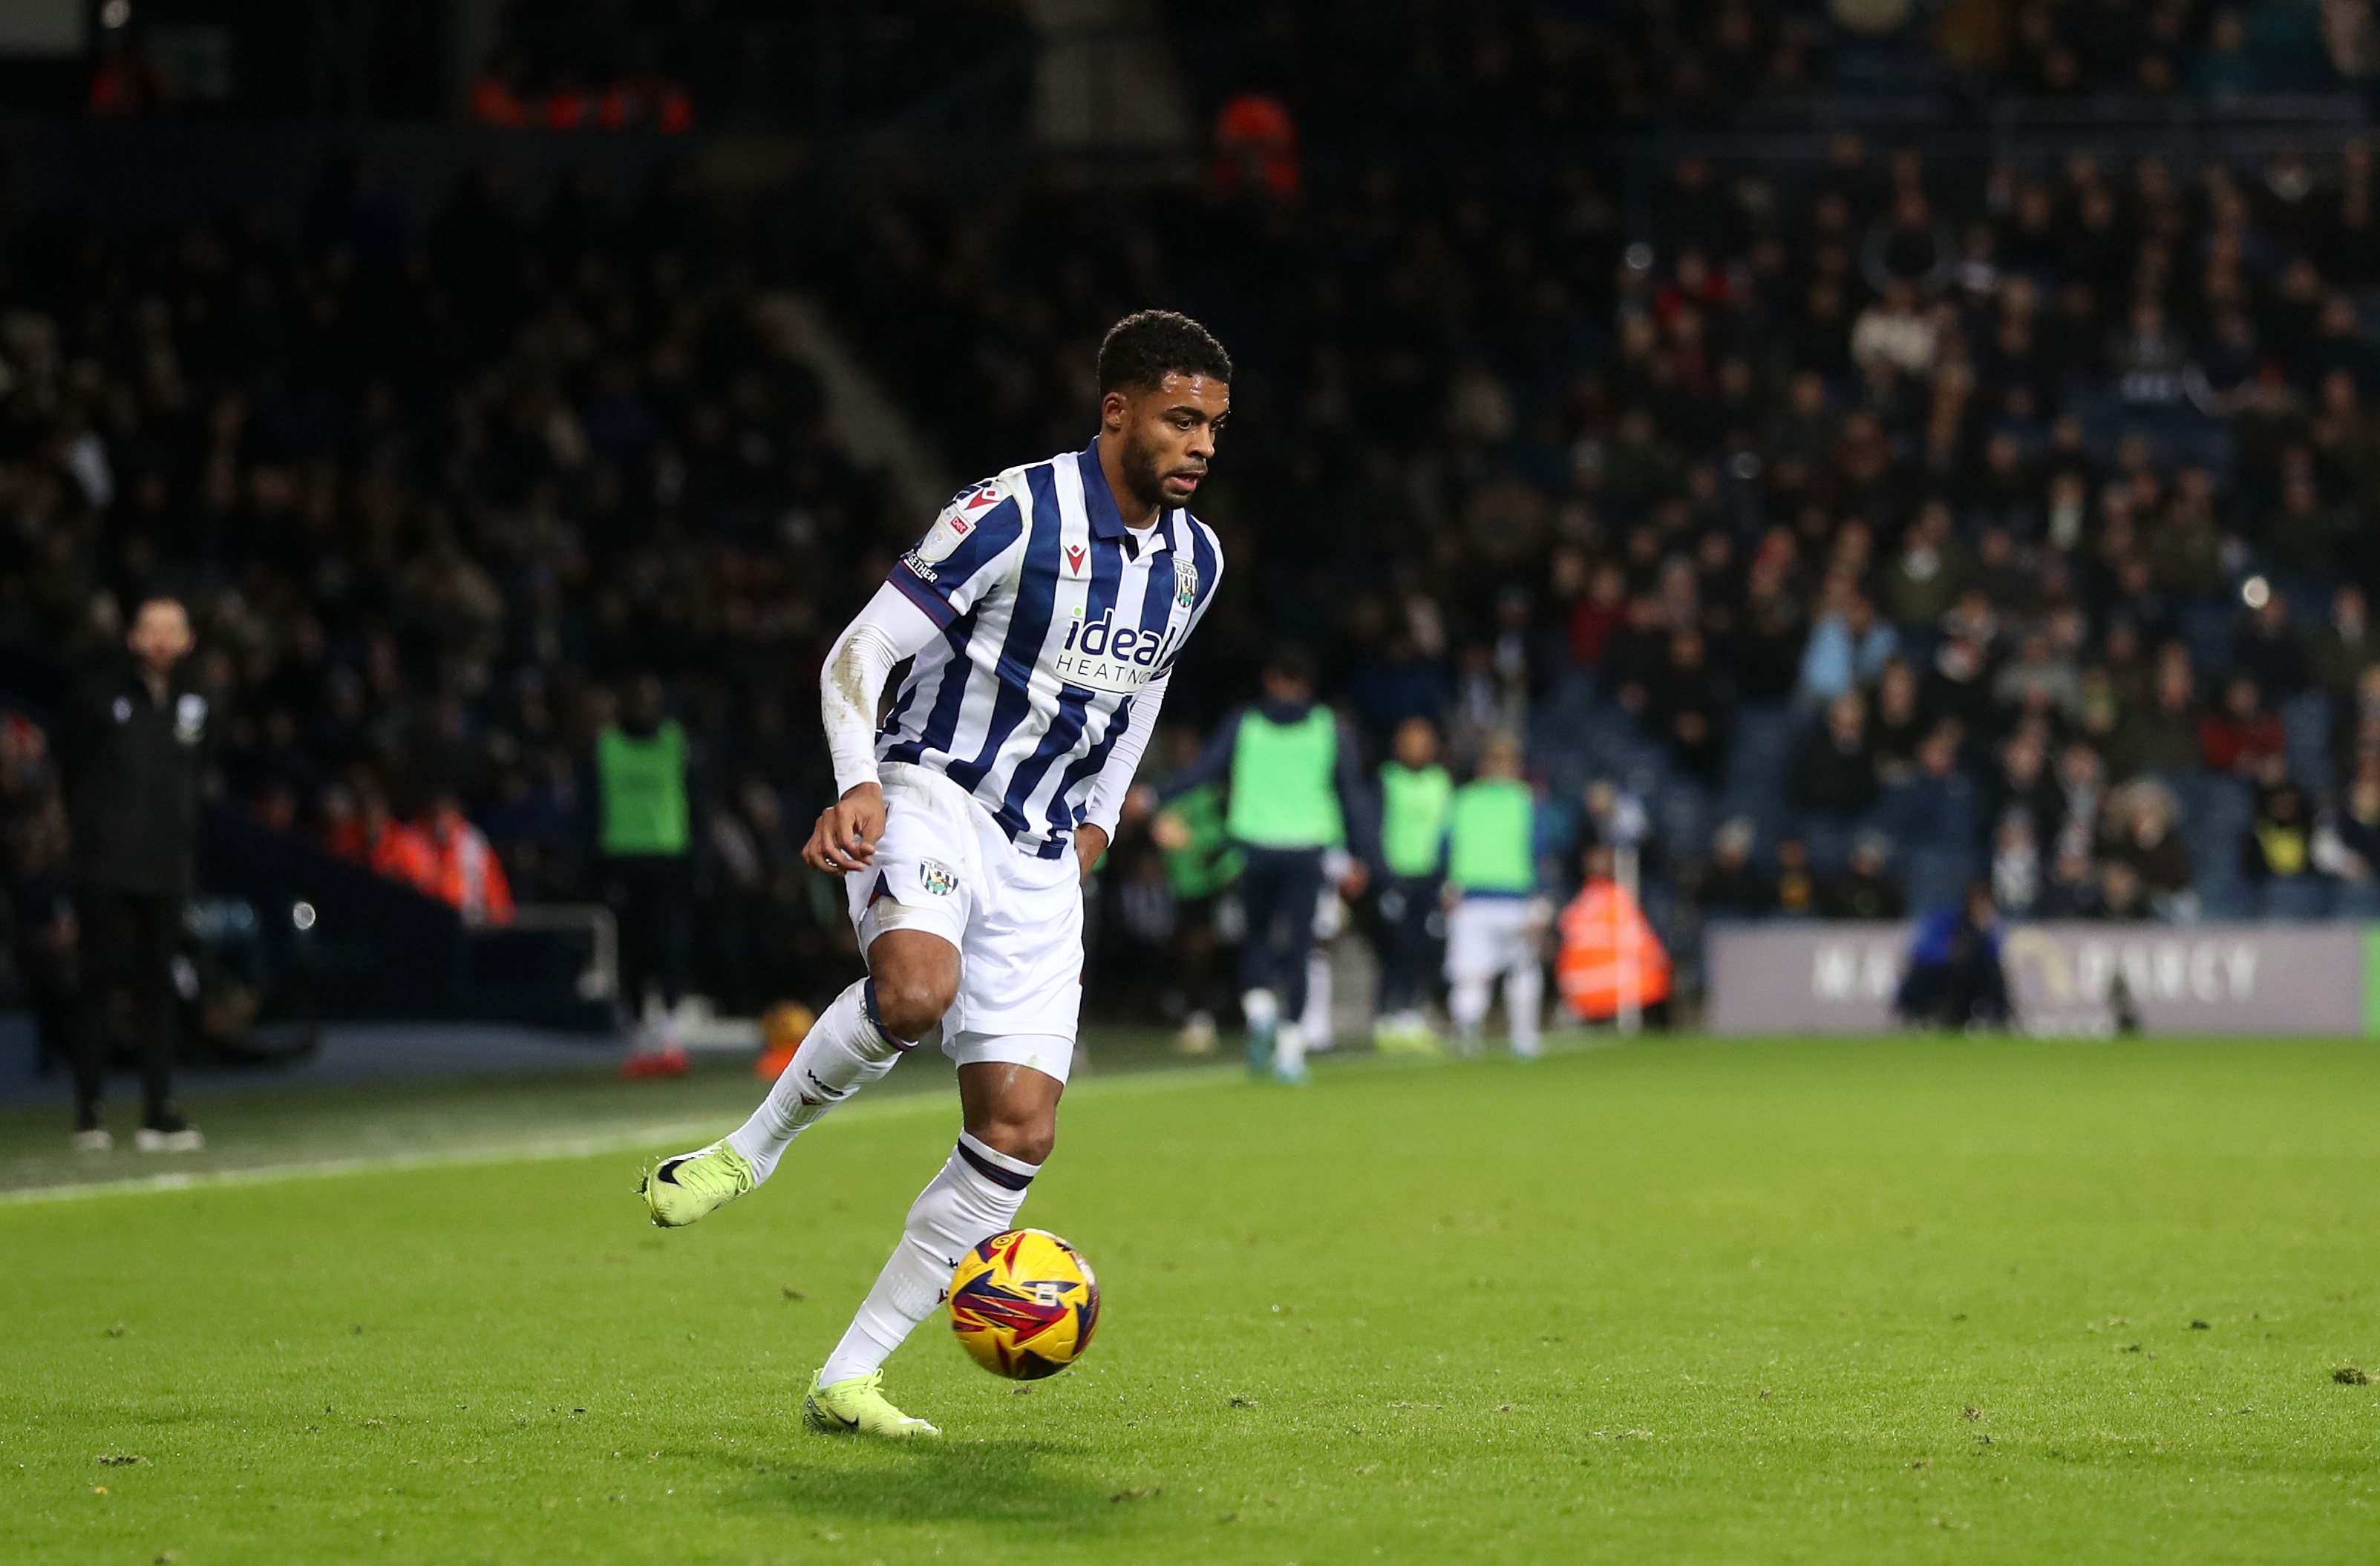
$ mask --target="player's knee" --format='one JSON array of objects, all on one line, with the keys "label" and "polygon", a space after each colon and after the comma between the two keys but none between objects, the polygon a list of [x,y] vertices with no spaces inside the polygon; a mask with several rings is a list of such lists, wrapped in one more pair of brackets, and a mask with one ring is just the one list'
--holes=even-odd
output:
[{"label": "player's knee", "polygon": [[1037,1166],[1046,1162],[1055,1147],[1055,1117],[1035,1115],[1013,1118],[994,1117],[978,1128],[969,1127],[971,1134],[1001,1154]]},{"label": "player's knee", "polygon": [[937,1024],[953,1001],[955,986],[934,976],[905,972],[879,976],[875,980],[875,996],[879,1019],[892,1035],[904,1039],[917,1039]]}]

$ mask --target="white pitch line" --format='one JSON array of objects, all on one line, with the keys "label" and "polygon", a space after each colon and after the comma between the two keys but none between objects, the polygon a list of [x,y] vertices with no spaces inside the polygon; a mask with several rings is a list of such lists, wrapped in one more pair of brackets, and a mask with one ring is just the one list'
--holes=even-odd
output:
[{"label": "white pitch line", "polygon": [[[112,1196],[142,1195],[308,1179],[492,1163],[552,1161],[708,1139],[720,1134],[721,1120],[650,1123],[591,1136],[472,1146],[427,1152],[286,1163],[208,1171],[165,1172],[149,1176],[0,1191],[0,1208]],[[844,1108],[825,1123],[834,1124],[913,1114],[930,1110],[952,1111],[957,1107],[942,1093],[922,1091],[890,1095]],[[1129,1088],[1172,1087],[1235,1075],[1229,1067],[1154,1072],[1079,1084],[1075,1095],[1089,1091],[1104,1097]]]}]

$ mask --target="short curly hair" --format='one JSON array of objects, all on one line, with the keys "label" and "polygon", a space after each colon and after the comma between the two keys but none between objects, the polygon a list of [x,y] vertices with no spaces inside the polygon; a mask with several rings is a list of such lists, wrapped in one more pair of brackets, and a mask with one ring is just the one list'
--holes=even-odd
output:
[{"label": "short curly hair", "polygon": [[1200,376],[1228,382],[1232,375],[1232,358],[1218,340],[1203,325],[1177,311],[1151,310],[1135,312],[1114,323],[1104,338],[1097,360],[1099,390],[1102,396],[1120,388],[1156,388],[1169,372]]}]

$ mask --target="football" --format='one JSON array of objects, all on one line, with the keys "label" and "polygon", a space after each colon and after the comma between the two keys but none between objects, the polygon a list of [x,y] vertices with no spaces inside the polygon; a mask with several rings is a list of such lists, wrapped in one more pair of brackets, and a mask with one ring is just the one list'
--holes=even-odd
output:
[{"label": "football", "polygon": [[1088,1347],[1099,1319],[1100,1293],[1090,1265],[1067,1242],[1043,1231],[1029,1229],[1002,1232],[979,1244],[963,1259],[951,1280],[948,1301],[952,1325],[961,1345],[984,1368],[1012,1379],[1029,1380],[1050,1376],[1070,1365]]}]

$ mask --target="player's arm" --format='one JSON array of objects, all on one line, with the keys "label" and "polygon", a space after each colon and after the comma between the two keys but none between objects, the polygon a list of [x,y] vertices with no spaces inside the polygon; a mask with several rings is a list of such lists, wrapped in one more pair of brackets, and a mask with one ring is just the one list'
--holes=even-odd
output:
[{"label": "player's arm", "polygon": [[876,771],[875,734],[882,687],[892,667],[919,651],[971,609],[1003,588],[1013,592],[1026,531],[1021,510],[998,480],[960,493],[943,511],[918,544],[899,557],[883,586],[830,650],[821,672],[821,711],[840,798],[821,815],[803,853],[816,868],[838,874],[866,868],[884,827],[885,809]]},{"label": "player's arm", "polygon": [[905,592],[888,581],[844,630],[830,650],[821,672],[821,714],[839,797],[819,819],[803,856],[816,868],[838,874],[867,868],[884,827],[885,808],[877,773],[875,737],[881,693],[892,668],[926,647],[941,629]]},{"label": "player's arm", "polygon": [[1135,793],[1134,783],[1150,736],[1155,729],[1170,683],[1170,671],[1159,675],[1132,698],[1124,710],[1125,726],[1111,747],[1087,802],[1085,819],[1075,831],[1076,852],[1084,875],[1087,879],[1103,856],[1128,800]]}]

